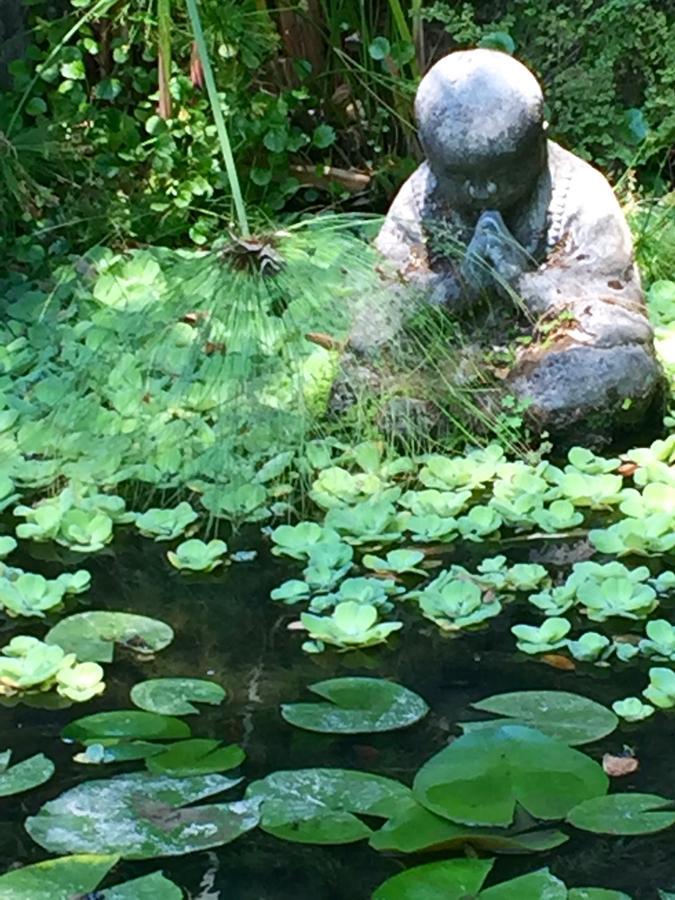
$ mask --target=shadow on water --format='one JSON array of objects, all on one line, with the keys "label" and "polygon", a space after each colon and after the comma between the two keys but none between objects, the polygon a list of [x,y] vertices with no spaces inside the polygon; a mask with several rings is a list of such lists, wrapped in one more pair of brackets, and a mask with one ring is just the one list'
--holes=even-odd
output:
[{"label": "shadow on water", "polygon": [[[128,533],[122,533],[113,545],[85,563],[93,575],[93,589],[69,609],[107,609],[140,613],[166,620],[177,632],[174,643],[150,662],[140,662],[122,650],[106,669],[107,693],[79,709],[39,710],[20,705],[0,710],[0,747],[13,747],[17,761],[35,752],[45,752],[58,766],[52,781],[27,795],[4,799],[0,816],[1,868],[43,860],[47,855],[26,835],[21,822],[47,801],[79,781],[135,769],[137,765],[88,767],[71,762],[74,748],[58,739],[60,730],[68,722],[86,713],[130,707],[129,690],[134,683],[155,676],[211,677],[229,690],[225,704],[188,718],[195,735],[240,743],[248,755],[241,772],[248,781],[281,769],[323,766],[358,768],[410,783],[417,768],[457,733],[456,723],[472,716],[468,704],[505,690],[562,689],[574,691],[605,703],[639,692],[646,682],[647,665],[606,668],[579,665],[576,672],[560,671],[514,653],[510,625],[533,617],[513,603],[485,630],[454,639],[441,636],[433,624],[403,611],[406,628],[388,647],[342,654],[307,655],[300,650],[302,635],[286,629],[298,612],[268,601],[269,590],[297,572],[289,563],[271,556],[264,545],[255,562],[235,564],[220,574],[187,577],[172,570],[165,558],[166,547]],[[286,843],[257,831],[214,851],[145,863],[123,863],[118,867],[119,881],[161,868],[194,898],[240,900],[365,900],[379,883],[402,868],[429,860],[425,854],[412,857],[378,854],[363,843],[332,848]],[[658,889],[675,889],[673,834],[616,839],[577,833],[559,849],[536,856],[500,856],[493,880],[505,879],[547,865],[570,886],[599,886],[627,891],[637,900],[655,899]],[[318,679],[351,674],[389,677],[419,692],[431,706],[431,715],[413,728],[388,734],[335,737],[304,732],[285,723],[279,715],[279,703],[307,699],[305,687]],[[637,773],[619,781],[619,789],[673,795],[672,749],[675,744],[674,719],[660,714],[637,726],[622,725],[612,736],[583,749],[596,759],[630,745],[642,763]],[[64,563],[30,557],[16,562],[50,576],[62,571]],[[259,537],[241,534],[234,543],[240,548],[260,547]],[[528,559],[522,547],[513,554],[514,560]],[[42,636],[44,626],[20,630]],[[49,548],[36,546],[34,552],[49,556]],[[481,545],[481,557],[496,550]],[[82,564],[70,556],[69,565]]]}]

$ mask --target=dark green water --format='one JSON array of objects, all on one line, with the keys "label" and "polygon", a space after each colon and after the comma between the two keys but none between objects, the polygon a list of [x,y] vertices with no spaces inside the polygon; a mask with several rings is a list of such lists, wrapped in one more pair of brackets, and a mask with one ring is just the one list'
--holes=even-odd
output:
[{"label": "dark green water", "polygon": [[[209,677],[222,684],[230,694],[223,706],[187,718],[195,735],[240,743],[248,755],[241,772],[248,781],[281,769],[320,766],[349,767],[375,772],[410,784],[417,768],[457,733],[456,722],[471,717],[470,702],[507,690],[566,689],[606,703],[639,692],[646,683],[648,663],[601,668],[578,664],[577,672],[562,672],[515,653],[510,624],[536,620],[522,605],[513,604],[485,630],[453,639],[441,637],[434,625],[404,611],[405,629],[386,647],[351,653],[309,656],[300,650],[303,634],[286,630],[298,611],[268,601],[269,590],[296,573],[296,568],[269,555],[264,545],[257,560],[205,576],[187,577],[173,570],[165,559],[166,545],[144,540],[129,532],[100,554],[86,559],[69,555],[50,561],[50,548],[33,545],[42,558],[25,557],[14,564],[49,575],[84,564],[93,574],[92,590],[70,604],[69,610],[102,608],[146,614],[169,622],[177,633],[174,643],[150,662],[141,663],[124,651],[106,669],[107,690],[100,699],[65,710],[37,710],[21,705],[0,711],[0,747],[13,747],[16,762],[36,752],[45,752],[57,764],[57,775],[39,790],[0,801],[0,860],[2,872],[14,863],[34,863],[48,856],[26,835],[21,822],[47,801],[81,780],[109,776],[139,765],[92,767],[71,762],[75,748],[60,741],[59,732],[66,723],[86,713],[130,707],[129,688],[138,681],[159,676]],[[192,897],[213,900],[366,900],[378,884],[404,867],[430,860],[425,854],[412,857],[379,854],[364,843],[337,847],[320,847],[286,843],[257,831],[215,851],[144,863],[123,863],[115,870],[115,882],[161,868]],[[578,833],[559,849],[541,855],[500,857],[493,870],[491,883],[547,865],[570,886],[595,886],[625,890],[637,900],[655,900],[658,888],[675,891],[675,831],[638,838],[608,838]],[[318,679],[351,674],[389,677],[419,692],[431,706],[432,714],[411,729],[380,735],[335,737],[306,733],[285,723],[279,715],[279,703],[309,698],[304,687]],[[639,772],[617,781],[617,788],[675,796],[675,718],[662,713],[636,726],[623,725],[604,741],[582,748],[595,758],[630,745],[640,760]],[[12,621],[2,627],[3,644],[17,631],[43,636],[44,624],[20,629]],[[234,549],[260,546],[255,531],[232,542]],[[514,560],[528,560],[523,545],[511,555]],[[500,548],[480,545],[480,557],[491,555]],[[241,785],[225,796],[233,800],[244,792]]]}]

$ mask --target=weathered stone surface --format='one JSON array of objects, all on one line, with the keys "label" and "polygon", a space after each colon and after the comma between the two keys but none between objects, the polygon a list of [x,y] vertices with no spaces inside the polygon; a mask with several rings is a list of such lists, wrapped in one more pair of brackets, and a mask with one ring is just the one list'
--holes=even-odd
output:
[{"label": "weathered stone surface", "polygon": [[[405,183],[394,200],[375,244],[402,281],[417,288],[429,303],[441,304],[457,316],[476,311],[484,298],[525,311],[532,321],[533,343],[522,351],[505,384],[529,405],[529,416],[538,429],[594,444],[611,440],[615,432],[635,426],[658,410],[665,384],[653,350],[653,335],[647,317],[629,229],[611,187],[599,171],[545,137],[542,91],[532,73],[508,55],[487,49],[451,53],[434,66],[420,84],[416,100],[419,134],[427,159]],[[354,347],[367,354],[369,340],[382,347],[406,320],[401,288],[396,286],[390,308],[386,299],[366,307],[366,321],[388,319],[386,329],[355,329]]]}]

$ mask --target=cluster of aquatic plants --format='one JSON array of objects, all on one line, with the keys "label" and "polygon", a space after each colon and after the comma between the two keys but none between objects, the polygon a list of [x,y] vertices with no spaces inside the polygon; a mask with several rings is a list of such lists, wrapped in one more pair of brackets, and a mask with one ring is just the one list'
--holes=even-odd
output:
[{"label": "cluster of aquatic plants", "polygon": [[102,666],[92,662],[78,662],[74,653],[66,653],[59,645],[51,645],[29,636],[16,636],[4,647],[0,655],[0,695],[9,698],[47,692],[54,689],[59,696],[74,702],[83,702],[102,693],[105,688]]},{"label": "cluster of aquatic plants", "polygon": [[[99,713],[73,721],[63,729],[62,738],[84,745],[74,760],[89,767],[134,761],[146,769],[80,782],[45,804],[24,823],[30,837],[52,854],[72,854],[52,861],[58,885],[82,885],[81,853],[98,854],[107,861],[181,855],[224,845],[258,828],[280,840],[311,844],[345,844],[366,840],[375,851],[404,854],[472,847],[474,851],[533,853],[549,850],[568,841],[568,827],[593,833],[619,835],[650,834],[675,825],[671,799],[650,794],[608,793],[609,779],[598,762],[574,748],[610,735],[619,724],[616,715],[598,703],[568,692],[534,691],[495,695],[473,705],[477,711],[499,717],[461,723],[465,733],[421,765],[410,788],[393,779],[363,771],[335,768],[310,768],[274,772],[248,784],[239,800],[196,803],[233,789],[244,779],[231,771],[246,761],[239,747],[192,736],[191,728],[177,716],[197,712],[190,700],[219,704],[226,694],[218,684],[197,679],[157,679],[134,686],[131,698],[143,708]],[[324,734],[359,734],[413,726],[429,712],[425,700],[403,686],[372,678],[335,678],[309,687],[323,702],[283,704],[282,717],[293,726]],[[443,896],[454,896],[454,884],[477,891],[495,861],[458,858],[407,869],[377,888],[374,897],[415,896],[416,889],[442,889]],[[546,870],[538,870],[480,893],[497,897],[502,886],[509,891],[554,891],[553,896],[568,896],[562,883]],[[53,765],[46,759],[37,767],[32,760],[21,790],[38,784],[53,773]],[[31,866],[21,880],[16,872],[0,877],[0,888],[29,883],[40,885],[42,870]],[[569,897],[601,898],[606,893],[594,888],[569,893]],[[88,883],[99,883],[100,871]]]}]

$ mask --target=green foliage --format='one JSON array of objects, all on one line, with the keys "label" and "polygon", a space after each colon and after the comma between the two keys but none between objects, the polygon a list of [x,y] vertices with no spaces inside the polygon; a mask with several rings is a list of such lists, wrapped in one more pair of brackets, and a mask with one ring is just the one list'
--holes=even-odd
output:
[{"label": "green foliage", "polygon": [[46,804],[33,816],[26,819],[26,829],[37,843],[54,853],[115,853],[126,858],[144,859],[170,855],[180,855],[224,844],[255,827],[259,821],[255,805],[218,803],[192,807],[187,805],[221,792],[235,785],[237,780],[214,774],[182,778],[136,773],[77,785]]},{"label": "green foliage", "polygon": [[453,577],[452,571],[442,573],[421,591],[410,593],[417,601],[424,616],[432,620],[444,631],[454,631],[476,625],[499,614],[502,604],[496,599],[484,599],[480,588],[476,583]]},{"label": "green foliage", "polygon": [[352,600],[338,603],[330,616],[319,616],[304,612],[300,618],[303,628],[308,631],[312,640],[304,644],[302,648],[309,652],[321,652],[326,644],[331,645],[343,650],[359,647],[367,647],[385,642],[390,634],[402,628],[402,622],[377,622],[378,616],[376,608],[369,603],[363,604]]},{"label": "green foliage", "polygon": [[675,824],[675,811],[659,811],[672,805],[672,801],[657,795],[635,793],[631,794],[621,794],[592,798],[581,803],[570,811],[566,820],[577,828],[597,833],[624,835],[631,835],[651,833],[666,829]]},{"label": "green foliage", "polygon": [[0,797],[10,796],[36,787],[46,782],[54,773],[55,767],[52,761],[42,754],[37,754],[10,767],[11,750],[0,752]]},{"label": "green foliage", "polygon": [[179,544],[175,551],[167,551],[167,557],[171,565],[180,570],[209,572],[223,563],[223,555],[227,552],[227,544],[222,540],[214,539],[206,543],[198,539],[190,539]]},{"label": "green foliage", "polygon": [[325,703],[303,703],[283,704],[281,708],[282,717],[292,725],[312,731],[324,733],[354,734],[387,731],[408,727],[416,723],[428,713],[428,706],[420,696],[403,686],[380,679],[359,677],[330,679],[310,685],[309,690],[331,702]]},{"label": "green foliage", "polygon": [[612,708],[616,715],[628,722],[637,722],[645,719],[654,714],[654,708],[648,704],[644,704],[638,697],[629,697],[613,703]]},{"label": "green foliage", "polygon": [[84,661],[112,662],[115,645],[134,651],[141,656],[154,654],[168,646],[173,639],[174,633],[170,626],[158,620],[132,613],[112,612],[100,610],[74,614],[63,619],[53,626],[47,634],[45,640],[47,644],[56,645]]},{"label": "green foliage", "polygon": [[370,837],[371,829],[356,814],[384,818],[391,816],[402,802],[409,802],[411,789],[393,780],[363,772],[339,769],[323,769],[319,768],[277,772],[251,784],[246,791],[246,799],[260,804],[261,828],[272,835],[289,841],[316,844],[344,844]]},{"label": "green foliage", "polygon": [[214,682],[202,679],[188,678],[158,678],[138,683],[131,689],[130,698],[134,704],[143,710],[164,715],[187,715],[200,713],[191,701],[215,705],[219,705],[225,699],[226,693],[222,687]]},{"label": "green foliage", "polygon": [[67,653],[59,646],[52,646],[32,636],[19,635],[14,637],[2,650],[0,657],[0,694],[9,697],[22,697],[55,689],[58,695],[73,702],[84,702],[102,693],[105,687],[102,668],[94,662],[78,662],[74,653]]},{"label": "green foliage", "polygon": [[451,4],[440,0],[424,11],[427,18],[443,24],[457,47],[474,46],[496,30],[513,44],[518,57],[540,75],[546,93],[552,137],[604,167],[623,168],[637,161],[654,175],[662,163],[674,130],[675,82],[672,57],[668,50],[675,38],[673,22],[661,5],[653,0],[638,0],[628,5],[621,0],[602,3],[547,0],[533,4],[532,0],[514,0],[506,10],[498,5],[486,13],[473,3]]},{"label": "green foliage", "polygon": [[547,653],[566,645],[566,636],[572,628],[568,620],[558,617],[550,617],[540,626],[515,625],[510,629],[517,639],[517,648],[523,652],[530,654]]}]

